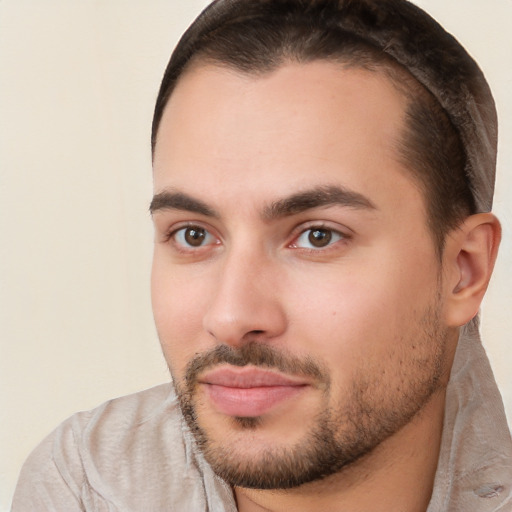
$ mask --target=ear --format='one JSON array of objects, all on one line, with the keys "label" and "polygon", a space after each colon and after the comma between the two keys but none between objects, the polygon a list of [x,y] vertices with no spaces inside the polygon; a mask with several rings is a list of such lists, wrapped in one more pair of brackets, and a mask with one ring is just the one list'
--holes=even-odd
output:
[{"label": "ear", "polygon": [[463,224],[454,230],[447,236],[443,258],[443,267],[445,271],[445,315],[446,325],[453,327],[458,327],[467,323],[477,314],[488,285],[494,266],[501,237],[501,226],[497,218],[492,213],[482,213],[467,217]]}]

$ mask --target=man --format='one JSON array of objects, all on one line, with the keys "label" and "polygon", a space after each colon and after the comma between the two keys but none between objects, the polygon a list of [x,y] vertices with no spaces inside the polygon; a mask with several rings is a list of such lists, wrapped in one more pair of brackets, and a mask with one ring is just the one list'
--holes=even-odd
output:
[{"label": "man", "polygon": [[212,4],[187,31],[172,56],[158,96],[153,124],[154,196],[150,206],[156,232],[152,282],[154,318],[174,383],[116,400],[66,421],[32,454],[21,475],[13,510],[367,511],[503,511],[512,509],[512,446],[499,395],[478,335],[477,312],[490,278],[500,239],[500,225],[491,210],[496,152],[496,116],[492,97],[481,71],[461,46],[422,11],[404,0],[220,0]]}]

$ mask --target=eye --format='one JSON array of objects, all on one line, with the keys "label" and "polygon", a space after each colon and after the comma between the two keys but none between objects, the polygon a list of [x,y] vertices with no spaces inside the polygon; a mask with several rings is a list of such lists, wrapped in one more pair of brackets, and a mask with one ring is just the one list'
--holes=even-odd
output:
[{"label": "eye", "polygon": [[216,243],[215,237],[204,228],[197,226],[189,226],[176,230],[172,235],[172,237],[177,244],[186,248],[196,248]]},{"label": "eye", "polygon": [[345,238],[342,234],[331,229],[320,227],[313,227],[306,230],[301,233],[293,244],[293,247],[311,249],[322,249],[344,238]]}]

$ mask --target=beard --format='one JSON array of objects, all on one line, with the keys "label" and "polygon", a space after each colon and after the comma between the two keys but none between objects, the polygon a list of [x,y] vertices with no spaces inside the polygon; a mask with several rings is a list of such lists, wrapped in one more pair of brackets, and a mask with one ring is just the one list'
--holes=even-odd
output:
[{"label": "beard", "polygon": [[[207,352],[195,356],[187,366],[183,382],[173,380],[181,410],[199,448],[215,473],[232,486],[259,489],[288,489],[325,478],[341,471],[370,453],[384,441],[410,422],[436,392],[443,388],[442,378],[444,374],[447,332],[440,327],[438,307],[428,309],[415,325],[415,333],[409,333],[408,353],[391,346],[388,359],[375,364],[362,363],[346,390],[337,390],[340,398],[334,401],[330,375],[326,367],[311,358],[301,359],[282,352],[271,345],[252,341],[238,347],[220,345]],[[314,418],[305,418],[311,425],[296,443],[284,445],[262,445],[255,456],[237,448],[228,431],[221,439],[216,439],[201,424],[201,404],[197,396],[198,377],[202,372],[221,364],[240,366],[252,365],[257,367],[274,369],[292,375],[313,378],[323,392],[322,405]],[[232,428],[249,436],[264,427],[264,418],[256,417],[229,418]],[[390,373],[395,377],[392,387],[386,379]]]}]

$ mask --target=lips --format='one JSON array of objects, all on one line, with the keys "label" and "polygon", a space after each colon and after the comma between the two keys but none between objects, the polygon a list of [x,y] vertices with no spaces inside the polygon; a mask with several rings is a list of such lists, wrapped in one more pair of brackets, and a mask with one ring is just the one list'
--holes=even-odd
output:
[{"label": "lips", "polygon": [[199,383],[205,387],[206,391],[214,406],[221,413],[229,416],[244,417],[258,417],[268,412],[278,405],[293,398],[304,390],[309,385],[306,381],[269,370],[252,367],[222,367],[206,373],[199,379]]}]

